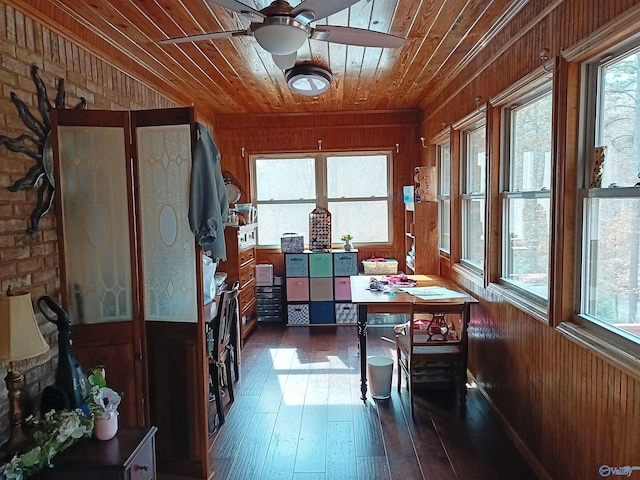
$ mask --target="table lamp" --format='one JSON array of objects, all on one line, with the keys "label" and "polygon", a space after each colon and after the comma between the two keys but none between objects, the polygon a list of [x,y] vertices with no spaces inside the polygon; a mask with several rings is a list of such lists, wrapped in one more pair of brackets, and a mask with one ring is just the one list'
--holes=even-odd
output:
[{"label": "table lamp", "polygon": [[0,368],[9,368],[5,380],[6,386],[9,393],[10,436],[8,441],[0,449],[0,457],[4,455],[12,455],[21,451],[29,444],[22,430],[22,409],[20,403],[21,392],[23,385],[23,377],[19,370],[29,369],[46,362],[50,357],[50,351],[49,346],[43,337],[35,317],[30,293],[18,294],[13,295],[9,286],[6,296],[0,298]]}]

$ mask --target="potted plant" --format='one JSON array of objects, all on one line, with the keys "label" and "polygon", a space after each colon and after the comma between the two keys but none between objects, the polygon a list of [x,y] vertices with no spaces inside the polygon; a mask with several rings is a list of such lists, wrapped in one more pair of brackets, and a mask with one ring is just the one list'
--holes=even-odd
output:
[{"label": "potted plant", "polygon": [[117,392],[106,386],[105,371],[103,367],[95,367],[88,378],[91,388],[89,398],[87,403],[94,420],[94,436],[101,440],[109,440],[117,433],[118,427],[118,413],[117,409],[121,401],[121,397]]}]

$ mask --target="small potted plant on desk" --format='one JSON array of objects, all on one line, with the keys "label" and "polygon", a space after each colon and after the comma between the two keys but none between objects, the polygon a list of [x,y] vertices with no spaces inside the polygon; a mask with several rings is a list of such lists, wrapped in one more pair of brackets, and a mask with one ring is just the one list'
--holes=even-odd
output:
[{"label": "small potted plant on desk", "polygon": [[118,430],[118,413],[117,409],[121,401],[121,397],[117,392],[106,386],[105,371],[103,367],[95,367],[88,379],[91,386],[91,391],[88,401],[88,408],[94,419],[94,437],[100,440],[108,440],[114,437]]}]

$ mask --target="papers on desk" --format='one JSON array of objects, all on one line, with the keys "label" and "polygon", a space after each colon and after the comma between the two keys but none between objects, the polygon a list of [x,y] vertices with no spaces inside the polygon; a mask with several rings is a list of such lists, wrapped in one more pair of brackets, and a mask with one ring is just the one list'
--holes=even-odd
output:
[{"label": "papers on desk", "polygon": [[426,287],[417,287],[399,288],[403,291],[420,299],[429,301],[446,300],[460,298],[467,298],[466,294],[438,286],[428,286]]}]

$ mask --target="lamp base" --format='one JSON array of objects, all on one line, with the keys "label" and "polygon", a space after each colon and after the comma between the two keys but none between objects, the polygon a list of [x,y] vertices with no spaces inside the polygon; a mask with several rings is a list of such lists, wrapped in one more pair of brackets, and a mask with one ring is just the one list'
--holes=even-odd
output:
[{"label": "lamp base", "polygon": [[23,453],[29,447],[30,441],[24,434],[22,428],[22,411],[20,403],[21,392],[23,385],[23,376],[16,370],[9,370],[5,379],[6,386],[9,393],[10,407],[9,411],[10,421],[10,434],[9,439],[5,444],[0,447],[0,460],[4,457],[10,458],[17,453]]}]

